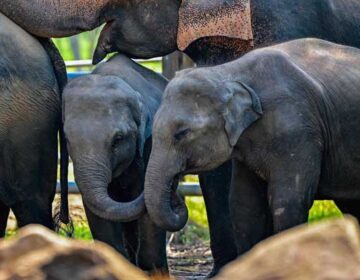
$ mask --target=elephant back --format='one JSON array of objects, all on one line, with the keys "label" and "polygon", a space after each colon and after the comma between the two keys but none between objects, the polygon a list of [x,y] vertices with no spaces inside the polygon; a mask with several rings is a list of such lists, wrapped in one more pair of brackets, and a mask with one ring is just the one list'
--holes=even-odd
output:
[{"label": "elephant back", "polygon": [[33,37],[2,14],[0,12],[0,49],[2,50],[0,54],[0,103],[2,107],[0,111],[0,128],[12,126],[20,122],[29,124],[33,120],[35,125],[40,122],[44,122],[52,120],[56,121],[59,116],[60,110],[60,92],[52,61],[47,52],[37,38]]}]

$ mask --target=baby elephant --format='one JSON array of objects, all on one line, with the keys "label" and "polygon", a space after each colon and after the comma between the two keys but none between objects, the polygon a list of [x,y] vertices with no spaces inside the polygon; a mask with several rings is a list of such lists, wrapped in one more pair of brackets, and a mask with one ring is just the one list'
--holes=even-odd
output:
[{"label": "baby elephant", "polygon": [[178,230],[185,224],[187,217],[186,207],[176,198],[174,184],[179,175],[210,170],[233,158],[234,166],[230,200],[232,217],[239,255],[246,251],[256,243],[270,235],[305,222],[314,199],[334,199],[341,209],[360,218],[360,54],[360,50],[315,39],[302,39],[254,51],[235,61],[219,66],[182,71],[167,87],[162,104],[155,117],[153,129],[153,147],[148,166],[145,183],[145,201],[149,215],[155,223],[167,230]]},{"label": "baby elephant", "polygon": [[118,55],[96,68],[92,74],[72,80],[67,86],[64,91],[63,103],[64,107],[64,127],[69,153],[74,165],[75,179],[81,192],[89,224],[94,238],[108,243],[144,270],[167,270],[166,251],[166,232],[153,225],[145,211],[144,198],[141,194],[143,189],[145,170],[151,149],[151,131],[153,117],[160,103],[167,80],[161,76],[137,64],[123,55]]}]

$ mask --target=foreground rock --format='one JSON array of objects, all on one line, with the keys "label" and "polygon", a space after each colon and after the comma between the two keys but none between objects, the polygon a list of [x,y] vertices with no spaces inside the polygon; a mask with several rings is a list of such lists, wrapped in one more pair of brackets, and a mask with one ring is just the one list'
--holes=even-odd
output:
[{"label": "foreground rock", "polygon": [[93,280],[137,279],[135,280],[149,279],[145,274],[129,263],[121,256],[108,246],[101,243],[86,243],[78,241],[61,238],[54,233],[40,226],[29,226],[19,231],[15,238],[5,241],[0,241],[0,280],[14,279],[19,280],[29,279],[42,280],[48,279],[59,280]]},{"label": "foreground rock", "polygon": [[339,279],[360,279],[360,243],[359,226],[357,222],[354,218],[348,217],[344,219],[337,219],[308,226],[304,225],[280,234],[261,243],[247,254],[232,263],[225,268],[216,279],[219,280],[236,280],[240,279],[249,280],[284,280],[298,280]]},{"label": "foreground rock", "polygon": [[[214,279],[219,280],[286,280],[355,279],[360,279],[360,239],[358,223],[352,218],[347,218],[327,221],[309,226],[305,225],[288,231],[278,235],[261,243],[246,255],[229,265]],[[6,241],[0,241],[0,280],[26,280],[30,279],[39,280],[51,279],[56,280],[139,280],[145,279],[150,280],[148,276],[129,263],[109,246],[98,242],[90,243],[61,238],[54,233],[40,226],[29,226],[19,231],[16,237]]]}]

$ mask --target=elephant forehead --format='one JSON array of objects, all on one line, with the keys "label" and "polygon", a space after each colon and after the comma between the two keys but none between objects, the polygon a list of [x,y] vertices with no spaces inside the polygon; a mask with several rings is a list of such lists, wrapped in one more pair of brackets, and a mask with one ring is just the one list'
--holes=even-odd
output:
[{"label": "elephant forehead", "polygon": [[69,82],[65,89],[63,94],[66,103],[79,101],[79,100],[91,102],[101,100],[105,104],[109,103],[113,103],[117,101],[127,103],[124,101],[136,101],[138,97],[138,93],[134,91],[132,87],[123,80],[118,77],[109,75],[110,76],[104,76],[93,74],[91,74],[86,76],[75,79]]},{"label": "elephant forehead", "polygon": [[253,45],[253,35],[251,21],[251,17],[250,0],[194,0],[183,0],[179,12],[179,19],[178,36],[177,40],[179,49],[183,51],[193,42],[200,38],[209,37],[224,37],[240,39],[238,43],[243,45],[245,40],[248,44]]}]

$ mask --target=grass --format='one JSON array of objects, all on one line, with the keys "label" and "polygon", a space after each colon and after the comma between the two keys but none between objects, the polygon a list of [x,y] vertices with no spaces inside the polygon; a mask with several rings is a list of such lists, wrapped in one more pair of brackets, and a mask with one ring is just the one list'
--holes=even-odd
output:
[{"label": "grass", "polygon": [[[177,241],[184,244],[191,244],[195,243],[199,240],[205,241],[209,241],[208,223],[207,219],[205,206],[203,197],[186,197],[185,201],[189,212],[189,222],[185,229],[179,232],[177,237]],[[342,214],[333,201],[325,200],[323,201],[315,201],[309,213],[308,223],[311,223],[335,217],[342,217]],[[74,225],[74,238],[84,240],[92,240],[92,236],[87,222],[78,220]],[[184,180],[188,182],[197,182],[197,176],[186,176]],[[16,231],[8,231],[5,237],[10,237],[14,235]],[[64,231],[60,231],[60,235],[66,235]]]},{"label": "grass", "polygon": [[[85,221],[81,221],[83,222],[78,222],[74,224],[73,238],[81,240],[89,241],[93,240],[93,239],[88,223]],[[63,228],[59,230],[59,234],[62,236],[68,237],[67,230],[66,225],[65,228]]]},{"label": "grass", "polygon": [[[187,226],[186,229],[179,233],[178,239],[182,244],[193,243],[198,240],[209,241],[208,223],[206,215],[206,211],[203,198],[201,197],[187,197],[186,202],[189,212],[189,219],[190,221]],[[333,201],[315,201],[313,206],[309,213],[309,223],[320,221],[326,219],[337,217],[342,217],[342,213],[336,206]],[[84,240],[93,240],[87,222],[75,224],[74,238]],[[14,235],[14,232],[8,232],[8,236]]]},{"label": "grass", "polygon": [[337,217],[341,217],[343,216],[340,210],[339,210],[334,202],[329,200],[325,200],[321,201],[315,201],[309,213],[309,215],[308,222],[311,223],[323,220],[324,219],[332,218]]}]

